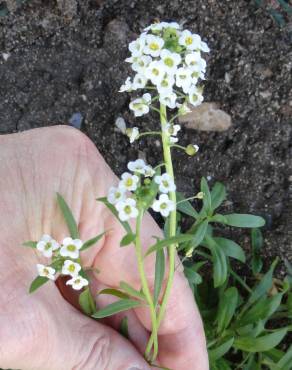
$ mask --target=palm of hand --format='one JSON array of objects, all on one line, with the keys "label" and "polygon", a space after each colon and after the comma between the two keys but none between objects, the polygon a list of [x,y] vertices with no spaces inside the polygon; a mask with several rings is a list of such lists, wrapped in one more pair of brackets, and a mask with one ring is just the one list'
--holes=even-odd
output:
[{"label": "palm of hand", "polygon": [[[81,239],[86,240],[106,230],[111,230],[97,246],[83,253],[83,265],[98,268],[101,272],[93,277],[93,290],[104,286],[117,287],[120,281],[125,281],[139,288],[139,280],[133,248],[119,248],[119,243],[124,233],[119,224],[103,205],[95,202],[95,198],[106,195],[109,186],[114,185],[117,180],[91,142],[77,131],[64,127],[34,130],[26,133],[0,137],[1,158],[0,165],[1,216],[0,223],[0,329],[0,366],[27,369],[109,369],[126,369],[131,358],[137,356],[135,349],[131,347],[113,331],[85,317],[65,301],[54,284],[48,283],[32,296],[27,293],[29,284],[36,275],[35,264],[40,261],[45,262],[34,250],[20,248],[21,243],[26,240],[37,240],[45,232],[60,241],[69,234],[56,202],[56,192],[61,193],[70,206],[78,223]],[[182,274],[177,272],[166,316],[160,330],[160,360],[163,365],[178,370],[198,369],[203,370],[208,369],[202,324],[191,293]],[[129,313],[130,338],[141,353],[147,340],[150,323],[147,310],[139,309]],[[143,243],[145,248],[152,243],[151,236],[161,233],[152,219],[146,216],[143,229]],[[153,281],[153,259],[148,257],[146,265],[149,282]],[[116,316],[105,322],[117,330],[121,316]],[[111,355],[113,347],[116,355]],[[75,299],[66,293],[70,300]]]}]

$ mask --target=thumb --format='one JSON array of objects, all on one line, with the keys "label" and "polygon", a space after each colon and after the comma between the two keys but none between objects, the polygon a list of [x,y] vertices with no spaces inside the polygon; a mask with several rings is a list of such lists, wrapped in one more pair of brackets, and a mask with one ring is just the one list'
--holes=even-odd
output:
[{"label": "thumb", "polygon": [[[87,317],[65,302],[58,292],[54,291],[54,297],[46,292],[46,297],[41,290],[29,297],[28,302],[21,302],[25,311],[29,302],[29,315],[26,315],[27,320],[21,315],[11,317],[7,311],[4,321],[0,320],[1,325],[0,334],[0,368],[19,368],[23,370],[96,370],[151,370],[148,365],[134,347],[114,330]],[[53,298],[48,303],[48,297]]]}]

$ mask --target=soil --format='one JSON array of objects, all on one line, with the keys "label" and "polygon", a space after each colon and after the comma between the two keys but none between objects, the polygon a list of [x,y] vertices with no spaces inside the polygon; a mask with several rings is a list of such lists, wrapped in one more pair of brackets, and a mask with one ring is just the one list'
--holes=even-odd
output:
[{"label": "soil", "polygon": [[[130,72],[124,60],[128,55],[127,44],[155,19],[175,20],[197,33],[209,44],[211,51],[208,61],[208,78],[205,85],[205,101],[218,103],[220,107],[232,117],[232,128],[224,132],[201,132],[183,128],[180,141],[182,145],[191,142],[200,146],[200,153],[193,159],[179,152],[174,156],[178,188],[187,195],[196,194],[201,176],[208,176],[210,185],[221,180],[227,187],[229,196],[221,212],[235,212],[260,214],[266,218],[264,254],[268,264],[273,256],[278,255],[292,261],[292,99],[291,91],[292,83],[292,43],[291,21],[286,18],[286,26],[280,28],[264,8],[258,8],[253,1],[177,0],[109,0],[105,1],[73,0],[53,1],[29,0],[14,8],[10,6],[10,14],[0,17],[0,133],[3,134],[56,124],[73,124],[79,126],[94,142],[114,171],[120,175],[125,169],[128,161],[142,155],[150,164],[156,164],[162,152],[158,141],[144,139],[130,146],[126,137],[117,132],[114,123],[118,116],[124,117],[129,126],[156,127],[158,123],[156,114],[135,120],[128,108],[129,95],[118,93],[119,88]],[[248,232],[234,232],[234,237],[249,248]]]}]

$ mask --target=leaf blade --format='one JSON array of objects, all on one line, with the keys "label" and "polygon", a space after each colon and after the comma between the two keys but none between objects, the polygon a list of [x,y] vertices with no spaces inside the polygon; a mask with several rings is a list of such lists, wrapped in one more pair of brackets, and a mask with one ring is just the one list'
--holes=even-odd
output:
[{"label": "leaf blade", "polygon": [[79,239],[79,233],[77,225],[74,217],[68,205],[65,200],[61,195],[62,194],[57,193],[57,201],[60,208],[62,212],[63,216],[65,220],[71,236],[74,239]]},{"label": "leaf blade", "polygon": [[110,304],[104,308],[101,309],[92,315],[93,318],[99,319],[111,316],[118,313],[126,311],[130,309],[136,308],[142,305],[141,304],[141,303],[137,301],[129,299],[122,299],[120,300]]}]

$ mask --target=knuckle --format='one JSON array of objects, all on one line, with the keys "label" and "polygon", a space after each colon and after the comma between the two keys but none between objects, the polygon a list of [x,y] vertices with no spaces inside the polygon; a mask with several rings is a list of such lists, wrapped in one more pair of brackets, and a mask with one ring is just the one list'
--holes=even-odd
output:
[{"label": "knuckle", "polygon": [[110,339],[109,334],[104,333],[99,336],[92,339],[90,344],[86,339],[83,344],[85,348],[86,347],[83,351],[84,355],[82,360],[71,370],[88,370],[95,369],[104,370],[108,370],[108,366],[111,356]]}]

